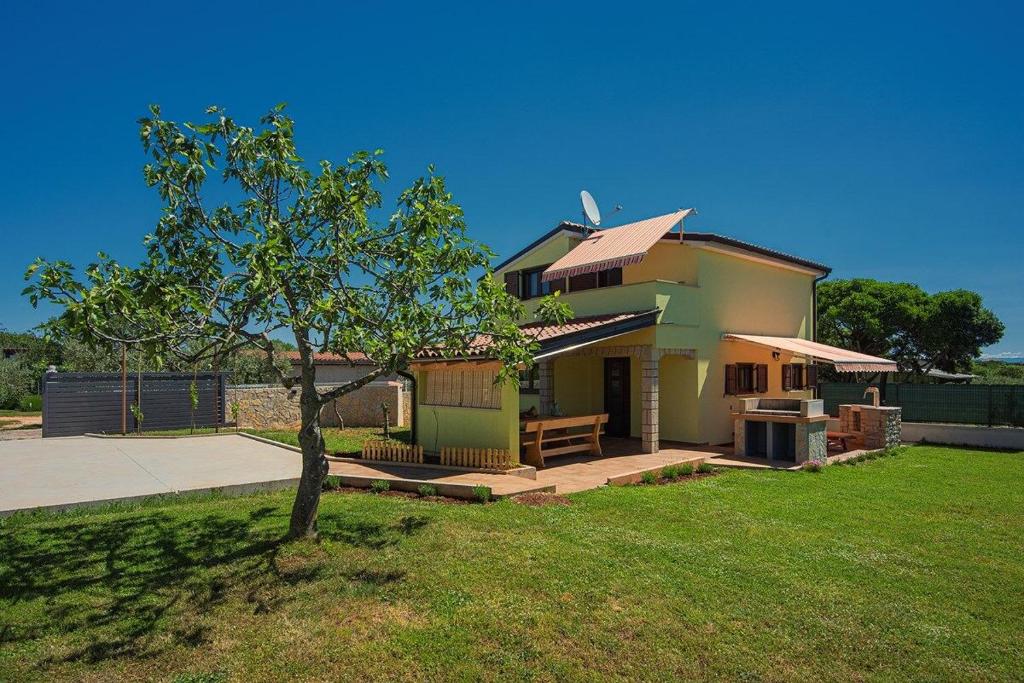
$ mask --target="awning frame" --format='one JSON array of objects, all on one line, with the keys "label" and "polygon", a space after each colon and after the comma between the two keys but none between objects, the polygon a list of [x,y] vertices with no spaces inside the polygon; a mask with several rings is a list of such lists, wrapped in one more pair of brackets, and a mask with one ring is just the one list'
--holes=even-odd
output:
[{"label": "awning frame", "polygon": [[899,371],[898,364],[894,361],[844,349],[796,337],[782,337],[729,333],[724,333],[721,340],[746,343],[809,358],[819,362],[831,365],[839,372],[853,372],[890,373]]}]

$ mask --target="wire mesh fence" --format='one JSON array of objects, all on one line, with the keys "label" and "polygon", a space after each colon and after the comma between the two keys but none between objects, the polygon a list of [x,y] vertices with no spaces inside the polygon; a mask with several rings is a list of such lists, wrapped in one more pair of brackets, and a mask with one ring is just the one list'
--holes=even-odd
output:
[{"label": "wire mesh fence", "polygon": [[968,424],[1024,426],[1024,385],[944,384],[919,384],[899,383],[889,384],[821,383],[820,395],[824,402],[825,411],[834,416],[838,415],[838,405],[870,403],[870,397],[864,397],[864,391],[871,386],[879,387],[883,405],[901,407],[903,422],[934,422]]}]

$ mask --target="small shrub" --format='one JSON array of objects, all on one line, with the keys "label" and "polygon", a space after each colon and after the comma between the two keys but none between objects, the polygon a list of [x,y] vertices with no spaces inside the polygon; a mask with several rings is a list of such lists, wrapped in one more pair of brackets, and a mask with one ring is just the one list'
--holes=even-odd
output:
[{"label": "small shrub", "polygon": [[694,472],[694,467],[691,463],[687,463],[682,465],[679,469],[680,473],[680,476],[691,476]]},{"label": "small shrub", "polygon": [[680,468],[675,465],[670,465],[665,467],[661,471],[661,475],[663,479],[673,480],[677,479],[680,475]]},{"label": "small shrub", "polygon": [[37,411],[41,410],[42,400],[41,395],[29,395],[21,398],[18,405],[18,409],[23,412]]},{"label": "small shrub", "polygon": [[651,471],[641,473],[641,482],[644,484],[651,485],[657,483],[657,477],[655,473]]},{"label": "small shrub", "polygon": [[329,475],[324,478],[322,485],[322,491],[338,490],[341,486],[341,482],[340,477],[336,476],[331,476]]},{"label": "small shrub", "polygon": [[483,503],[488,503],[491,499],[492,493],[490,487],[482,485],[473,486],[473,493],[478,502]]},{"label": "small shrub", "polygon": [[230,410],[235,427],[236,431],[238,430],[238,419],[240,412],[241,407],[239,402],[235,401],[230,404]]},{"label": "small shrub", "polygon": [[708,462],[703,462],[696,468],[696,472],[703,474],[711,473],[714,469]]},{"label": "small shrub", "polygon": [[370,489],[372,493],[378,494],[386,492],[390,490],[390,485],[389,481],[385,480],[375,480],[371,482]]},{"label": "small shrub", "polygon": [[435,485],[429,484],[423,484],[418,487],[418,492],[420,496],[425,497],[434,497],[438,495],[437,489]]},{"label": "small shrub", "polygon": [[820,472],[823,468],[825,464],[823,460],[817,459],[813,459],[804,462],[801,466],[802,471],[816,472]]}]

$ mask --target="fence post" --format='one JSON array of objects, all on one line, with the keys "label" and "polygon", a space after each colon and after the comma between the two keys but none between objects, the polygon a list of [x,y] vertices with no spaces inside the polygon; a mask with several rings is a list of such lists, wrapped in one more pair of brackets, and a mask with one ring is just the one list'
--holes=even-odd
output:
[{"label": "fence post", "polygon": [[47,437],[47,426],[48,422],[47,418],[48,404],[48,392],[46,391],[47,381],[51,376],[56,377],[55,367],[51,365],[44,374],[40,389],[42,397],[41,433],[41,437]]}]

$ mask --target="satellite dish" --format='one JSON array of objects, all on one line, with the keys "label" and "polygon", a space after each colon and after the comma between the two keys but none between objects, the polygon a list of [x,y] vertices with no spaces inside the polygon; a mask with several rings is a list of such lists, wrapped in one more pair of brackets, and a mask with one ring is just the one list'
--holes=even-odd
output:
[{"label": "satellite dish", "polygon": [[584,190],[580,193],[585,222],[588,220],[595,226],[599,226],[601,222],[600,212],[594,199],[588,191]]}]

